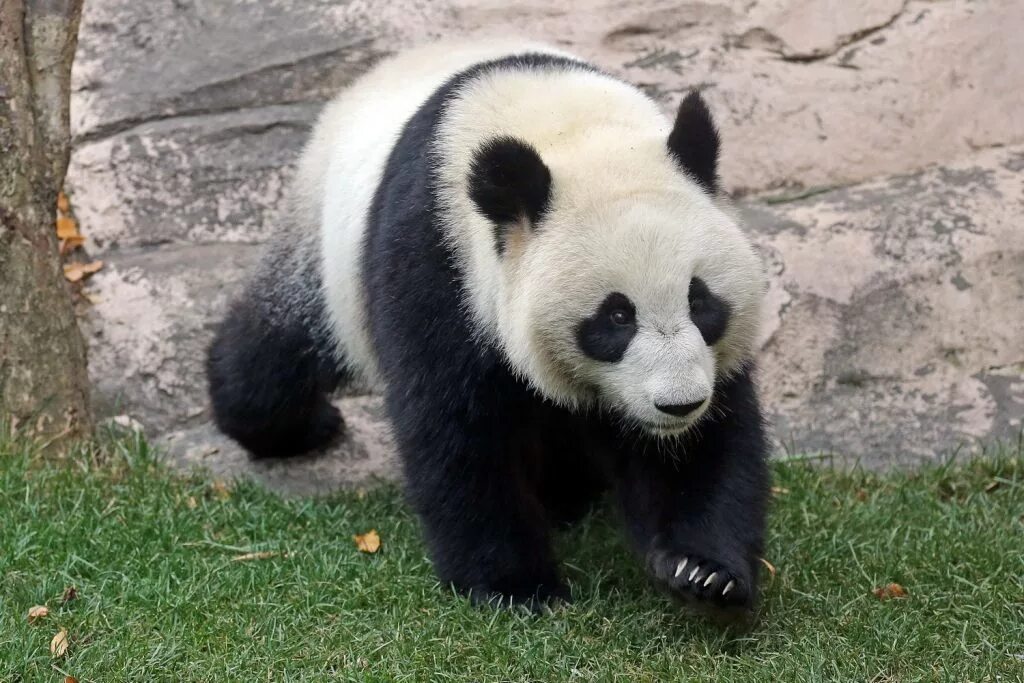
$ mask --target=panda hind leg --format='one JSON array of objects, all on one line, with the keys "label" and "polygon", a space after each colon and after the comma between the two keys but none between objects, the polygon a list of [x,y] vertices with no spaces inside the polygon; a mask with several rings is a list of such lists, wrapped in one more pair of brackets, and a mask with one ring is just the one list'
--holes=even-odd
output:
[{"label": "panda hind leg", "polygon": [[234,302],[218,329],[206,360],[210,397],[216,425],[250,452],[254,458],[288,457],[322,449],[337,439],[344,429],[343,417],[328,399],[345,375],[324,342],[316,339],[307,325],[267,314],[268,306],[250,295]]}]

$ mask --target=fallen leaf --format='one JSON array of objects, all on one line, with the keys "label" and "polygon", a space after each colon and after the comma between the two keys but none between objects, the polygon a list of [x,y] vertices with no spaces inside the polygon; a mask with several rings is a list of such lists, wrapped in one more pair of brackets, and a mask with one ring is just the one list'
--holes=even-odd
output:
[{"label": "fallen leaf", "polygon": [[78,678],[77,680],[74,676],[68,675],[67,674],[64,680],[64,683],[78,683]]},{"label": "fallen leaf", "polygon": [[28,619],[31,621],[42,619],[48,616],[48,607],[41,605],[32,606],[28,611]]},{"label": "fallen leaf", "polygon": [[377,553],[381,545],[381,540],[376,530],[372,529],[365,534],[359,535],[354,535],[353,538],[359,551],[366,553]]},{"label": "fallen leaf", "polygon": [[281,554],[275,551],[260,551],[256,552],[251,552],[236,556],[231,559],[234,561],[244,561],[266,559],[274,557]]},{"label": "fallen leaf", "polygon": [[89,263],[73,263],[65,264],[63,268],[65,278],[72,283],[81,281],[86,277],[99,271],[104,265],[102,261],[97,260]]},{"label": "fallen leaf", "polygon": [[78,229],[77,221],[74,219],[63,215],[56,218],[56,230],[58,238],[63,239],[67,239],[80,236]]},{"label": "fallen leaf", "polygon": [[76,600],[78,597],[77,589],[73,586],[68,586],[65,590],[62,597],[62,603],[65,604],[72,601]]},{"label": "fallen leaf", "polygon": [[993,481],[986,485],[984,489],[985,493],[990,493],[994,491],[1000,487],[1000,481]]},{"label": "fallen leaf", "polygon": [[222,480],[217,479],[211,485],[211,490],[215,497],[223,501],[230,499],[230,487]]},{"label": "fallen leaf", "polygon": [[67,630],[62,628],[52,639],[50,645],[50,651],[53,657],[61,657],[65,655],[69,646]]},{"label": "fallen leaf", "polygon": [[67,213],[70,209],[70,205],[68,199],[66,195],[63,191],[58,192],[57,205],[60,212]]},{"label": "fallen leaf", "polygon": [[897,583],[890,583],[884,586],[876,588],[872,591],[873,595],[880,600],[886,600],[896,598],[902,598],[907,596],[908,592],[904,587]]},{"label": "fallen leaf", "polygon": [[193,510],[197,508],[198,504],[196,498],[190,495],[186,501],[186,505],[188,508]]},{"label": "fallen leaf", "polygon": [[769,573],[772,578],[776,577],[777,571],[775,566],[764,558],[758,558],[761,563],[765,566]]},{"label": "fallen leaf", "polygon": [[858,501],[863,502],[867,500],[868,496],[867,491],[861,489],[856,492],[855,496]]}]

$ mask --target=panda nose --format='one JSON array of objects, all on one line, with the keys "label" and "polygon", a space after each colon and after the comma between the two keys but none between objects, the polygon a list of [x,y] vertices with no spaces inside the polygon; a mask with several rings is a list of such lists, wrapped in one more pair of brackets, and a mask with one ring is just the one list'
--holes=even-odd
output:
[{"label": "panda nose", "polygon": [[703,400],[695,402],[680,404],[660,404],[656,403],[655,407],[660,411],[676,417],[682,417],[693,412],[702,406],[704,402]]}]

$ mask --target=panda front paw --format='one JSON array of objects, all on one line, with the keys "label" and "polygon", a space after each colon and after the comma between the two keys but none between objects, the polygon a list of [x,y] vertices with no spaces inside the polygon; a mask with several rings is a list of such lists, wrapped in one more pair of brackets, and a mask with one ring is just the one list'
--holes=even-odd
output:
[{"label": "panda front paw", "polygon": [[654,576],[675,594],[687,600],[722,608],[751,609],[753,602],[754,592],[752,583],[745,573],[714,560],[695,553],[653,551],[650,556],[649,563]]}]

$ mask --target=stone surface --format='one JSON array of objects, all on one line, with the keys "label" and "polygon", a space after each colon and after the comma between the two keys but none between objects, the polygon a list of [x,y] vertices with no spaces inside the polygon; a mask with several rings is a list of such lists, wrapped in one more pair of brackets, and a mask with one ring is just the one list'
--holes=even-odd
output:
[{"label": "stone surface", "polygon": [[482,0],[476,2],[233,0],[218,3],[93,0],[86,5],[75,72],[72,117],[77,142],[67,184],[91,254],[108,264],[87,286],[94,303],[86,319],[97,398],[104,414],[132,414],[184,464],[203,464],[221,475],[249,473],[283,491],[316,492],[393,469],[379,409],[358,408],[354,436],[317,461],[252,465],[211,431],[206,412],[202,362],[211,327],[273,228],[275,208],[318,105],[383,55],[418,41],[513,32],[555,42],[642,86],[669,110],[688,88],[701,87],[713,106],[726,142],[722,173],[729,190],[745,196],[742,207],[773,274],[761,377],[780,441],[787,450],[829,450],[876,465],[934,456],[966,441],[1020,430],[1023,367],[1021,214],[1024,200],[1024,53],[1015,42],[1024,27],[1024,3],[911,0],[725,0],[703,2],[570,0],[566,2]]},{"label": "stone surface", "polygon": [[214,325],[226,306],[229,294],[235,293],[258,256],[259,248],[251,245],[210,244],[206,245],[166,245],[160,248],[138,248],[104,253],[104,268],[88,282],[92,306],[84,328],[90,342],[89,357],[96,408],[104,414],[131,413],[152,434],[195,425],[206,418],[204,359]]},{"label": "stone surface", "polygon": [[168,461],[180,468],[206,470],[212,476],[224,479],[250,478],[278,491],[292,495],[319,495],[344,488],[400,479],[400,471],[394,452],[394,446],[385,421],[380,399],[373,397],[351,397],[338,400],[336,404],[346,417],[346,433],[339,443],[323,452],[285,460],[252,461],[244,451],[206,422],[192,428],[168,432],[159,437],[157,444],[166,452]]},{"label": "stone surface", "polygon": [[760,47],[776,51],[787,60],[810,61],[835,55],[839,51],[894,23],[907,9],[907,0],[845,0],[841,2],[823,2],[819,0],[769,0],[756,3],[751,9],[748,21],[749,28],[739,38],[738,44],[747,47]]},{"label": "stone surface", "polygon": [[1021,430],[1024,413],[1024,226],[1024,146],[980,153],[962,161],[912,175],[893,177],[774,206],[749,206],[748,218],[772,272],[761,376],[767,403],[775,415],[775,433],[780,443],[802,450],[833,452],[874,467],[928,457],[993,436],[1011,437]]}]

